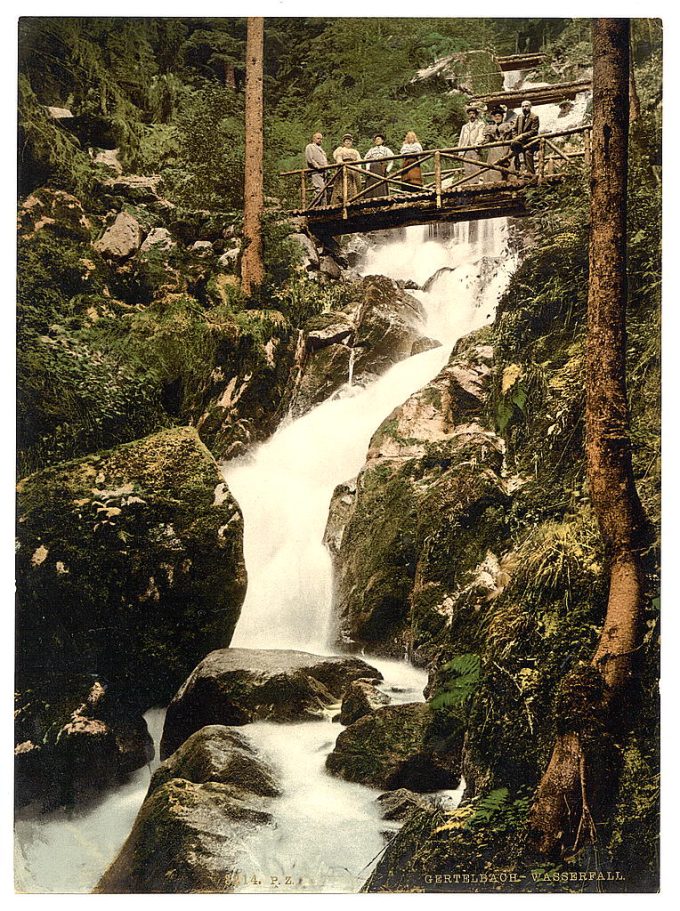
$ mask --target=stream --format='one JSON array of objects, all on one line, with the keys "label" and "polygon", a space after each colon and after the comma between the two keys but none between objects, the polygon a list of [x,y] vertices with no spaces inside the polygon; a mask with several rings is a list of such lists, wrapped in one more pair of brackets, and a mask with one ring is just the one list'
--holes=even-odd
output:
[{"label": "stream", "polygon": [[[330,557],[322,541],[331,497],[336,485],[355,476],[363,466],[370,439],[389,412],[439,374],[458,338],[492,321],[498,299],[514,269],[514,258],[508,253],[506,220],[500,219],[455,227],[449,239],[429,239],[426,227],[407,228],[398,238],[369,250],[360,271],[428,283],[429,291],[414,291],[427,313],[423,333],[441,341],[442,346],[403,360],[366,388],[348,383],[337,394],[302,417],[281,426],[272,438],[245,458],[223,465],[223,474],[244,515],[244,549],[250,585],[232,644],[244,648],[285,648],[333,655],[332,571]],[[261,829],[245,842],[242,868],[237,877],[240,892],[358,892],[385,844],[385,838],[399,826],[381,819],[376,790],[335,778],[325,771],[325,760],[342,728],[329,719],[325,720],[294,724],[254,723],[242,729],[257,752],[269,760],[279,774],[283,795],[274,808],[276,826]],[[422,701],[427,674],[404,661],[388,661],[362,655],[384,674],[382,688],[394,703]],[[437,793],[437,799],[457,806],[462,790]]]},{"label": "stream", "polygon": [[[360,268],[363,275],[380,274],[428,285],[428,291],[413,291],[426,311],[425,334],[442,341],[442,345],[402,361],[366,388],[349,381],[337,394],[297,420],[284,423],[271,439],[240,460],[223,465],[224,476],[244,514],[244,548],[249,586],[232,645],[245,648],[286,648],[333,655],[332,564],[322,540],[333,488],[355,476],[363,465],[371,436],[392,410],[439,373],[457,339],[493,320],[497,302],[516,264],[507,247],[507,225],[504,218],[454,226],[441,236],[431,238],[426,227],[411,227],[369,249]],[[275,825],[256,831],[243,845],[239,892],[300,891],[356,892],[368,876],[377,856],[398,825],[381,819],[375,790],[326,774],[325,760],[342,728],[330,719],[339,707],[324,720],[294,724],[255,723],[240,729],[278,772],[282,794],[274,808]],[[157,761],[135,772],[127,783],[84,807],[36,816],[21,814],[16,823],[16,888],[25,892],[90,892],[125,841],[146,792]],[[422,701],[427,673],[404,662],[364,657],[384,674],[382,687],[393,703]],[[156,708],[145,714],[157,751],[165,712]],[[438,793],[437,799],[456,805],[463,791]]]}]

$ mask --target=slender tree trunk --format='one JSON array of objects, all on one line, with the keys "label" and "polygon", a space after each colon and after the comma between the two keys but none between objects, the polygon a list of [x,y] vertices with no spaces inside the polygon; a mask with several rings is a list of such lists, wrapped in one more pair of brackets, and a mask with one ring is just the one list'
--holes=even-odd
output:
[{"label": "slender tree trunk", "polygon": [[235,65],[232,63],[225,63],[224,70],[225,86],[232,90],[236,90],[236,80]]},{"label": "slender tree trunk", "polygon": [[263,244],[261,220],[264,202],[263,183],[263,67],[264,21],[263,17],[248,17],[247,25],[245,104],[245,170],[244,193],[244,251],[241,264],[242,287],[246,295],[251,295],[264,280]]},{"label": "slender tree trunk", "polygon": [[625,730],[625,702],[636,673],[636,660],[642,637],[643,579],[640,551],[645,521],[633,478],[625,370],[626,340],[626,213],[629,106],[629,19],[596,19],[593,23],[593,126],[586,399],[586,456],[590,494],[608,556],[610,583],[606,616],[592,665],[577,668],[563,681],[557,697],[558,735],[550,762],[539,785],[530,817],[530,842],[541,854],[564,856],[595,840],[598,817],[605,809],[617,779],[617,741]]}]

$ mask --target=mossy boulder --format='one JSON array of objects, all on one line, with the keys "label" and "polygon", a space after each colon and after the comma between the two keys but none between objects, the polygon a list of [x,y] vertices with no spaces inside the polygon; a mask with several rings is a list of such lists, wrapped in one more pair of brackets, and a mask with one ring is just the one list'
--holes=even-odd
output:
[{"label": "mossy boulder", "polygon": [[17,665],[20,690],[58,673],[104,674],[124,696],[140,709],[166,702],[202,655],[230,641],[247,585],[242,549],[242,516],[213,459],[192,428],[178,428],[30,475],[18,484],[17,569]]},{"label": "mossy boulder", "polygon": [[154,892],[184,893],[191,892],[231,892],[236,882],[235,874],[247,859],[246,841],[259,827],[272,823],[271,800],[280,794],[273,769],[257,755],[244,737],[226,727],[212,724],[196,732],[168,759],[155,772],[131,833],[117,857],[94,890],[99,893]]},{"label": "mossy boulder", "polygon": [[349,725],[378,708],[389,703],[389,697],[378,689],[372,681],[359,679],[352,682],[345,693],[342,703],[339,722],[344,725]]},{"label": "mossy boulder", "polygon": [[116,859],[103,876],[95,889],[96,893],[177,893],[232,892],[234,885],[234,873],[247,859],[244,849],[246,840],[257,828],[271,823],[272,818],[264,798],[244,790],[238,798],[230,785],[209,781],[200,785],[181,778],[173,778],[154,790],[142,806],[131,833]]},{"label": "mossy boulder", "polygon": [[358,382],[380,375],[396,363],[410,356],[413,343],[423,335],[425,312],[419,300],[400,287],[392,280],[383,276],[367,276],[360,284],[361,295],[355,317],[357,329],[353,345],[357,348],[355,363],[355,373]]},{"label": "mossy boulder", "polygon": [[380,708],[362,717],[339,735],[334,749],[327,758],[326,767],[332,773],[347,780],[378,788],[393,790],[405,788],[418,792],[426,792],[457,786],[460,780],[461,756],[463,738],[462,731],[449,731],[444,737],[438,728],[438,719],[427,704],[415,703]]},{"label": "mossy boulder", "polygon": [[352,299],[342,310],[323,313],[312,318],[304,326],[304,348],[301,352],[298,374],[294,377],[289,395],[291,413],[297,417],[331,396],[352,378],[353,383],[364,385],[384,373],[393,365],[411,355],[415,343],[422,338],[425,318],[424,310],[419,301],[390,279],[383,276],[368,276],[352,285]]},{"label": "mossy boulder", "polygon": [[18,218],[18,227],[21,235],[32,236],[45,229],[56,236],[69,238],[78,241],[89,241],[92,228],[91,222],[84,210],[80,200],[63,190],[41,187],[26,198],[19,209]]},{"label": "mossy boulder", "polygon": [[382,679],[381,674],[362,660],[354,657],[324,657],[296,651],[244,649],[221,649],[210,654],[199,664],[180,688],[168,708],[161,746],[161,759],[169,756],[196,730],[210,724],[241,725],[257,720],[269,720],[283,722],[307,720],[323,717],[329,707],[338,703],[352,681],[359,678]]},{"label": "mossy boulder", "polygon": [[36,800],[47,810],[62,805],[72,805],[124,780],[129,773],[150,761],[154,755],[153,743],[142,715],[116,696],[115,689],[97,677],[57,675],[45,682],[15,695],[15,797],[18,808]]},{"label": "mossy boulder", "polygon": [[356,482],[356,495],[345,484],[335,490],[326,537],[333,557],[336,583],[335,600],[342,641],[358,643],[397,657],[407,648],[428,660],[453,620],[453,595],[505,532],[508,497],[502,476],[503,443],[484,423],[492,351],[480,344],[467,354],[455,353],[438,377],[391,413],[371,439],[367,461]]},{"label": "mossy boulder", "polygon": [[94,244],[94,249],[104,258],[117,261],[122,261],[128,258],[140,248],[144,237],[144,230],[141,224],[133,215],[126,212],[119,212],[114,221]]},{"label": "mossy boulder", "polygon": [[386,820],[402,822],[416,809],[429,809],[433,807],[432,799],[405,788],[401,788],[394,791],[389,791],[379,796],[376,801],[379,807],[382,818]]},{"label": "mossy boulder", "polygon": [[195,732],[169,757],[154,771],[147,796],[172,779],[181,778],[198,784],[214,782],[230,786],[237,796],[244,790],[263,797],[277,797],[280,792],[270,768],[256,756],[245,738],[234,730],[222,725],[208,725]]}]

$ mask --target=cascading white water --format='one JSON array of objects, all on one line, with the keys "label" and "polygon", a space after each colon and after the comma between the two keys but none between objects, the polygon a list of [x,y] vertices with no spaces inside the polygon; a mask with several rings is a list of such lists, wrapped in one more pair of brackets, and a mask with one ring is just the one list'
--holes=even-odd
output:
[{"label": "cascading white water", "polygon": [[[390,411],[438,373],[456,338],[489,321],[514,264],[504,251],[505,222],[482,222],[474,241],[466,226],[457,226],[447,241],[427,240],[423,228],[408,228],[397,241],[373,249],[362,266],[363,274],[379,273],[424,282],[439,270],[443,270],[427,292],[415,292],[428,312],[425,332],[446,342],[443,346],[401,362],[367,389],[348,384],[342,395],[282,428],[249,459],[225,467],[225,475],[243,510],[249,589],[233,644],[293,647],[328,653],[331,616],[331,564],[321,540],[334,485],[351,477],[362,467],[370,437]],[[240,729],[276,768],[283,793],[274,810],[276,824],[253,835],[245,842],[242,868],[262,884],[246,882],[243,891],[273,891],[270,877],[282,871],[303,879],[290,888],[280,883],[275,889],[354,892],[368,876],[371,861],[384,845],[383,833],[395,826],[380,819],[374,790],[325,775],[325,760],[340,730],[339,725],[321,721],[295,725],[252,724]],[[17,886],[21,891],[77,893],[91,891],[124,842],[145,795],[154,763],[135,772],[128,783],[107,793],[96,803],[71,812],[57,811],[41,817],[21,815],[16,822]],[[427,674],[404,663],[367,657],[384,675],[383,687],[394,702],[421,701]],[[157,746],[164,713],[155,709],[145,715]],[[461,792],[443,795],[456,803]]]},{"label": "cascading white water", "polygon": [[[245,516],[245,550],[250,586],[232,645],[305,648],[318,652],[331,652],[331,565],[321,540],[334,485],[353,477],[362,466],[371,435],[390,411],[439,372],[457,338],[492,320],[496,302],[516,264],[505,249],[506,221],[487,220],[474,224],[456,224],[445,242],[427,238],[426,228],[410,227],[396,240],[371,249],[362,266],[362,274],[382,274],[423,284],[439,271],[427,292],[416,292],[427,312],[426,334],[441,340],[443,346],[401,362],[366,390],[348,383],[340,396],[281,429],[249,459],[225,466],[225,476]],[[276,891],[269,877],[282,873],[302,878],[291,889],[354,891],[368,876],[370,862],[383,844],[382,833],[392,825],[381,820],[375,805],[376,791],[324,775],[324,763],[340,727],[328,721],[297,725],[252,724],[240,730],[277,766],[284,797],[276,801],[276,826],[262,830],[244,845],[244,872],[252,872],[261,884],[245,883],[243,891]],[[58,811],[37,819],[21,815],[16,823],[17,889],[34,892],[87,892],[94,886],[123,843],[146,792],[153,764],[137,771],[126,785],[105,794],[97,804],[69,813]],[[407,664],[368,658],[385,676],[384,688],[395,702],[420,700],[427,675]],[[558,105],[537,106],[542,132],[580,125],[588,98],[583,94],[568,118],[558,118]],[[154,709],[145,715],[157,745],[164,712]]]},{"label": "cascading white water", "polygon": [[249,581],[247,595],[232,642],[235,647],[293,648],[322,653],[328,652],[331,623],[332,576],[330,559],[322,540],[334,486],[355,476],[363,464],[371,435],[394,408],[433,378],[447,361],[452,345],[459,337],[488,322],[513,267],[512,258],[504,255],[506,233],[505,220],[487,221],[478,243],[457,243],[456,235],[445,244],[425,239],[424,228],[409,228],[399,241],[373,249],[363,265],[363,274],[383,274],[423,282],[439,269],[446,268],[428,292],[417,292],[428,314],[424,332],[442,342],[442,346],[402,361],[368,387],[347,386],[339,395],[278,430],[270,440],[245,459],[224,466],[224,477],[245,514],[244,549]]},{"label": "cascading white water", "polygon": [[17,891],[35,893],[78,893],[91,891],[125,842],[148,788],[153,771],[159,764],[159,746],[165,715],[165,709],[151,709],[144,716],[155,746],[155,757],[150,764],[135,771],[125,784],[89,804],[74,810],[61,809],[45,815],[23,815],[18,817],[15,826],[15,883]]},{"label": "cascading white water", "polygon": [[[492,320],[497,302],[515,265],[506,249],[506,220],[486,221],[473,242],[467,228],[459,225],[447,241],[428,240],[425,228],[409,228],[396,240],[371,249],[362,266],[362,274],[384,274],[423,283],[436,274],[427,291],[417,291],[427,316],[423,332],[441,341],[442,346],[402,361],[365,389],[348,383],[339,395],[285,426],[247,458],[224,466],[224,475],[244,514],[244,548],[249,580],[248,591],[232,644],[241,647],[302,649],[319,653],[332,653],[332,573],[330,559],[322,540],[334,486],[355,476],[362,467],[371,436],[392,410],[435,376],[446,363],[455,340]],[[325,772],[325,762],[340,729],[328,721],[294,725],[252,724],[243,729],[253,746],[277,768],[283,792],[275,807],[275,826],[262,829],[244,842],[241,891],[356,891],[368,875],[371,864],[384,845],[384,833],[391,827],[380,818],[374,790],[333,778]],[[421,701],[427,674],[405,663],[365,657],[385,675],[384,687],[394,702]],[[457,802],[462,792],[444,795]]]}]

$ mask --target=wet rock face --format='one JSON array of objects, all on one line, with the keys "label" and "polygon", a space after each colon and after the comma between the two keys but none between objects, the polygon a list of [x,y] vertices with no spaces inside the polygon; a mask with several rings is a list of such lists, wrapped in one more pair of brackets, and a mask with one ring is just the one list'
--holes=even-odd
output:
[{"label": "wet rock face", "polygon": [[48,682],[15,695],[15,794],[17,808],[38,800],[45,809],[74,804],[122,781],[126,775],[150,761],[154,754],[153,742],[141,715],[116,696],[115,689],[102,680],[90,677],[57,675]]},{"label": "wet rock face", "polygon": [[122,696],[142,709],[167,702],[199,658],[212,648],[230,640],[245,592],[246,578],[242,549],[242,517],[210,454],[191,428],[178,428],[33,474],[18,484],[17,618],[18,688],[31,688],[56,673],[99,673],[115,683]]},{"label": "wet rock face", "polygon": [[469,354],[454,354],[448,364],[432,382],[414,394],[385,420],[371,441],[367,461],[356,482],[356,494],[350,494],[343,484],[334,494],[326,537],[334,563],[336,585],[335,604],[340,620],[340,638],[346,643],[360,643],[398,658],[406,648],[426,662],[430,658],[438,640],[451,626],[456,609],[455,591],[503,535],[508,498],[502,478],[503,442],[484,425],[492,350],[479,344]]},{"label": "wet rock face", "polygon": [[395,791],[382,794],[377,800],[383,819],[391,821],[403,821],[415,809],[430,809],[433,805],[432,800],[405,788],[400,788]]},{"label": "wet rock face", "polygon": [[235,872],[243,862],[243,847],[247,838],[260,827],[273,822],[264,799],[244,789],[238,797],[229,785],[212,782],[199,784],[180,778],[173,778],[155,789],[142,806],[131,833],[117,858],[105,873],[94,891],[98,893],[165,893],[232,892]]},{"label": "wet rock face", "polygon": [[365,373],[369,376],[379,376],[396,363],[410,356],[413,343],[423,335],[425,312],[420,302],[414,297],[398,287],[396,283],[383,276],[367,276],[362,283],[362,298],[357,316],[357,331],[354,344],[358,349],[355,367],[357,378]]},{"label": "wet rock face", "polygon": [[383,276],[370,276],[356,282],[354,300],[342,310],[322,314],[310,320],[305,326],[304,343],[299,373],[290,392],[291,414],[297,417],[328,398],[350,380],[350,373],[354,384],[364,385],[383,373],[396,363],[410,356],[414,345],[422,336],[425,314],[420,302],[405,291],[395,282]]},{"label": "wet rock face", "polygon": [[370,680],[356,680],[349,686],[343,699],[339,721],[344,725],[349,725],[376,709],[389,703],[389,697],[380,691]]},{"label": "wet rock face", "polygon": [[393,790],[405,788],[418,792],[427,792],[457,786],[459,781],[462,745],[462,733],[441,741],[436,734],[433,714],[428,705],[419,703],[384,707],[362,717],[339,735],[334,749],[327,758],[326,767],[332,773],[347,780],[378,788]]},{"label": "wet rock face", "polygon": [[266,764],[256,757],[246,739],[233,729],[220,725],[208,725],[195,732],[168,758],[161,764],[152,777],[147,796],[172,779],[181,778],[197,783],[216,782],[231,787],[237,797],[244,790],[263,797],[277,797],[280,792],[272,772]]},{"label": "wet rock face", "polygon": [[269,720],[283,722],[315,719],[323,716],[328,707],[339,702],[351,682],[358,678],[382,679],[380,673],[359,658],[326,658],[302,652],[279,650],[223,649],[211,653],[198,665],[179,690],[168,708],[161,746],[161,758],[167,758],[195,731],[206,725],[243,725],[256,720]]}]

